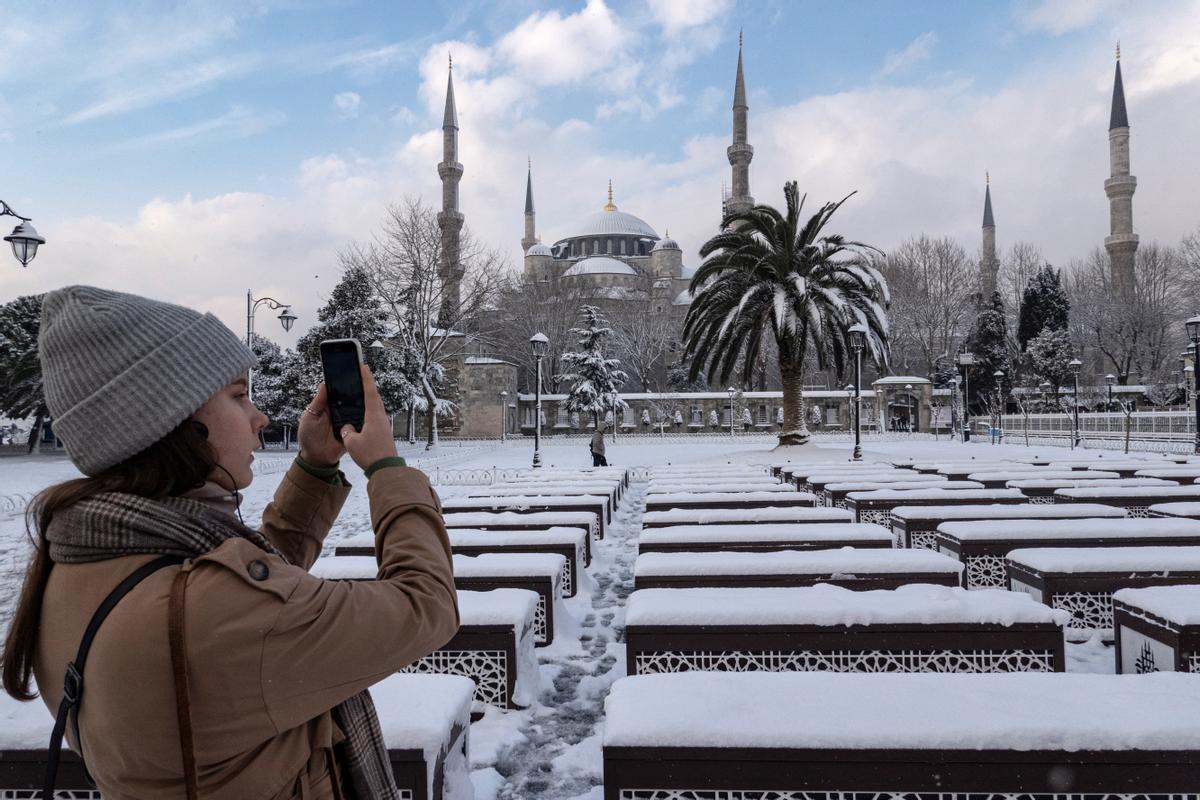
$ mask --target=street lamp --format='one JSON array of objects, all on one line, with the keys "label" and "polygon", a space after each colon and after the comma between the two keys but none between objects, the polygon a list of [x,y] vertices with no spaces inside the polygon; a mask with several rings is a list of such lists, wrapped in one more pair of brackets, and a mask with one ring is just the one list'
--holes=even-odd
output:
[{"label": "street lamp", "polygon": [[974,354],[969,351],[965,351],[959,354],[957,361],[963,372],[963,418],[962,422],[963,442],[969,441],[969,370],[976,362]]},{"label": "street lamp", "polygon": [[535,357],[536,364],[535,399],[535,446],[532,464],[532,468],[540,468],[541,464],[540,442],[541,422],[541,383],[542,361],[548,350],[549,340],[542,332],[536,332],[529,341]]},{"label": "street lamp", "polygon": [[729,398],[729,419],[730,433],[731,439],[734,435],[734,398],[736,394],[736,387],[728,387],[727,391]]},{"label": "street lamp", "polygon": [[954,427],[955,415],[961,415],[961,409],[959,405],[961,398],[959,393],[962,380],[961,376],[956,372],[951,379],[952,393],[951,402],[952,410],[951,431],[948,440],[952,442]]},{"label": "street lamp", "polygon": [[1113,388],[1117,381],[1116,376],[1110,373],[1105,375],[1105,379],[1107,390],[1106,414],[1107,418],[1106,430],[1111,431],[1111,414],[1113,410],[1112,402]]},{"label": "street lamp", "polygon": [[44,237],[40,236],[32,224],[29,218],[22,216],[13,211],[4,201],[0,201],[0,216],[11,216],[21,220],[10,235],[3,237],[11,245],[15,258],[25,267],[33,260],[39,247],[46,243]]},{"label": "street lamp", "polygon": [[1075,358],[1068,363],[1073,376],[1073,425],[1072,450],[1081,445],[1079,422],[1079,374],[1083,363],[1079,359]]},{"label": "street lamp", "polygon": [[[256,311],[260,305],[265,304],[273,310],[282,309],[278,317],[285,331],[290,331],[297,318],[291,311],[291,306],[269,297],[254,299],[251,290],[247,291],[247,316],[246,343],[247,347],[252,349],[252,339],[254,331],[254,323]],[[253,369],[248,371],[247,394],[249,399],[253,401]]]},{"label": "street lamp", "polygon": [[996,385],[996,428],[997,434],[994,440],[1002,443],[1003,431],[1003,406],[1004,400],[1003,385],[1003,381],[1005,374],[1002,370],[997,369],[993,374],[994,381]]},{"label": "street lamp", "polygon": [[861,323],[857,323],[848,328],[850,343],[855,353],[854,406],[854,416],[855,434],[852,461],[862,461],[862,456],[860,415],[861,417],[861,354],[866,345],[867,327]]},{"label": "street lamp", "polygon": [[[1193,354],[1200,353],[1200,316],[1194,316],[1185,321],[1185,328],[1187,335],[1193,346]],[[1200,399],[1195,403],[1196,421],[1196,425],[1194,449],[1194,453],[1200,454]]]},{"label": "street lamp", "polygon": [[501,402],[500,427],[501,425],[501,440],[502,442],[506,441],[506,417],[507,405],[506,401],[509,393],[505,390],[502,390],[499,394]]}]

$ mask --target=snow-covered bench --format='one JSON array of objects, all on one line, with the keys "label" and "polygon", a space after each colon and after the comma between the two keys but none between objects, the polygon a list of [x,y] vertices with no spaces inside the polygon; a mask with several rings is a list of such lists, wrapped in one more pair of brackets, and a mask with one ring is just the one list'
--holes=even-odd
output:
[{"label": "snow-covered bench", "polygon": [[454,637],[439,649],[403,669],[407,673],[461,675],[475,682],[474,698],[479,703],[505,708],[525,708],[536,699],[539,682],[538,662],[535,654],[534,625],[538,603],[537,593],[528,590],[504,588],[487,591],[458,591],[460,626]]},{"label": "snow-covered bench", "polygon": [[893,509],[890,516],[892,531],[896,538],[896,547],[916,547],[937,550],[936,531],[940,523],[954,521],[971,521],[1001,519],[1067,519],[1090,518],[1125,518],[1124,509],[1096,504],[1047,505],[1028,503],[1024,504],[990,504],[947,506],[938,505],[904,506]]},{"label": "snow-covered bench", "polygon": [[1149,506],[1161,503],[1188,501],[1200,501],[1200,485],[1166,485],[1162,486],[1118,488],[1092,487],[1079,487],[1055,490],[1055,502],[1062,503],[1082,502],[1107,504],[1125,508],[1130,517],[1149,517]]},{"label": "snow-covered bench", "polygon": [[1008,488],[1010,482],[1033,479],[1083,481],[1120,478],[1116,472],[1092,470],[1058,470],[1045,468],[1031,469],[1014,469],[981,471],[969,473],[967,479],[981,483],[985,489]]},{"label": "snow-covered bench", "polygon": [[[406,800],[462,800],[471,796],[468,737],[473,686],[472,681],[453,675],[393,674],[370,689],[400,796]],[[40,699],[23,704],[0,693],[0,799],[40,798],[46,767],[47,747],[54,720]],[[58,773],[56,798],[99,800],[100,794],[87,783],[79,757],[66,749],[66,741]]]},{"label": "snow-covered bench", "polygon": [[800,483],[810,474],[835,472],[876,472],[892,470],[892,465],[883,462],[871,461],[835,463],[827,462],[815,463],[774,465],[771,470],[772,474],[785,482]]},{"label": "snow-covered bench", "polygon": [[1155,478],[1119,478],[1105,479],[1050,479],[1040,478],[1012,480],[1007,483],[1008,488],[1018,489],[1029,498],[1029,502],[1039,504],[1056,504],[1055,492],[1059,489],[1078,488],[1099,488],[1115,490],[1132,487],[1145,487],[1170,486],[1170,482]]},{"label": "snow-covered bench", "polygon": [[535,484],[531,483],[523,485],[495,485],[469,490],[466,497],[480,498],[535,497],[533,498],[594,496],[606,498],[608,519],[615,511],[619,500],[615,483],[596,484],[556,483]]},{"label": "snow-covered bench", "polygon": [[478,497],[449,497],[442,500],[443,512],[448,515],[452,514],[489,512],[496,513],[503,512],[519,514],[528,514],[550,512],[588,511],[596,515],[595,538],[603,539],[605,525],[609,518],[607,497],[591,495],[571,497],[529,496],[525,495],[496,498]]},{"label": "snow-covered bench", "polygon": [[767,508],[812,507],[815,503],[814,495],[793,490],[788,486],[789,491],[748,492],[726,491],[699,493],[676,493],[647,495],[646,500],[646,512],[665,511],[676,509],[746,509]]},{"label": "snow-covered bench", "polygon": [[[547,528],[522,531],[496,531],[465,529],[448,529],[452,553],[471,556],[487,553],[557,553],[565,558],[562,580],[564,595],[574,597],[578,589],[580,570],[585,561],[586,534],[578,528]],[[334,556],[368,556],[374,554],[374,533],[355,534],[337,543],[334,550]]]},{"label": "snow-covered bench", "polygon": [[647,490],[647,497],[663,494],[727,492],[795,492],[793,485],[774,482],[766,482],[761,478],[755,481],[730,480],[722,478],[707,477],[696,481],[650,481]]},{"label": "snow-covered bench", "polygon": [[918,472],[941,475],[949,480],[965,480],[969,474],[988,471],[1011,470],[1030,467],[1025,463],[1009,461],[974,461],[972,462],[946,462],[928,465],[922,464],[915,467]]},{"label": "snow-covered bench", "polygon": [[1175,545],[1200,545],[1200,521],[1172,519],[1146,519],[1132,518],[1110,519],[1089,518],[1065,520],[1027,519],[1023,520],[990,520],[942,523],[938,528],[937,537],[938,550],[963,562],[965,588],[1004,587],[1008,585],[1005,559],[1011,551],[1021,548],[1054,547],[1070,548]]},{"label": "snow-covered bench", "polygon": [[457,529],[467,529],[501,531],[543,530],[547,528],[571,527],[581,529],[588,535],[585,544],[585,563],[591,564],[591,539],[596,537],[599,522],[596,515],[591,512],[563,511],[549,511],[532,513],[498,512],[449,513],[442,516],[448,530]]},{"label": "snow-covered bench", "polygon": [[921,489],[883,489],[850,493],[846,500],[846,508],[852,512],[856,522],[871,522],[890,527],[890,513],[897,507],[909,505],[942,505],[1017,504],[1026,502],[1026,498],[1016,489],[945,489],[925,488]]},{"label": "snow-covered bench", "polygon": [[452,675],[396,674],[373,686],[370,690],[401,797],[410,797],[414,800],[461,800],[474,796],[470,781],[469,744],[470,716],[474,684],[466,678]]},{"label": "snow-covered bench", "polygon": [[1200,477],[1200,465],[1173,465],[1145,468],[1136,473],[1137,477],[1161,478],[1179,484],[1189,485],[1195,483]]},{"label": "snow-covered bench", "polygon": [[836,523],[796,525],[687,525],[642,529],[638,541],[639,552],[777,551],[785,550],[827,549],[845,547],[868,548],[892,548],[892,538],[887,530],[876,524]]},{"label": "snow-covered bench", "polygon": [[790,588],[733,588],[641,589],[630,594],[626,611],[627,675],[704,670],[737,671],[943,672],[1063,671],[1065,662],[1062,626],[1070,617],[1020,594],[1001,590],[970,592],[959,587],[913,584],[890,590],[856,591],[831,585]]},{"label": "snow-covered bench", "polygon": [[1116,640],[1116,667],[1118,673],[1135,674],[1170,671],[1200,673],[1200,585],[1185,585],[1120,590],[1113,595],[1113,604]]},{"label": "snow-covered bench", "polygon": [[1163,673],[1132,680],[1124,676],[1059,673],[955,674],[884,674],[732,672],[694,672],[626,677],[615,682],[607,698],[603,748],[605,800],[885,800],[1195,800],[1200,794],[1200,724],[1200,699],[1194,676]]},{"label": "snow-covered bench", "polygon": [[885,471],[833,470],[813,473],[797,480],[795,485],[799,490],[821,495],[828,484],[850,482],[891,484],[896,483],[916,483],[927,484],[931,482],[942,482],[946,480],[940,476],[924,476],[910,470],[894,469]]},{"label": "snow-covered bench", "polygon": [[910,583],[930,583],[951,586],[959,585],[962,565],[950,557],[925,550],[907,550],[842,548],[833,550],[755,552],[729,552],[643,553],[636,558],[634,569],[634,588],[740,587],[801,586],[829,583],[856,589],[887,589]]},{"label": "snow-covered bench", "polygon": [[1200,520],[1200,502],[1173,502],[1150,505],[1149,510],[1151,517],[1166,517],[1183,518]]},{"label": "snow-covered bench", "polygon": [[1096,630],[1107,640],[1113,639],[1112,594],[1122,589],[1179,584],[1200,584],[1200,546],[1134,546],[1136,547],[1022,548],[1009,552],[1006,562],[1009,589],[1027,593],[1040,602],[1070,612],[1072,616],[1066,632],[1072,640],[1085,640]]},{"label": "snow-covered bench", "polygon": [[[527,589],[536,593],[538,598],[534,624],[534,641],[540,645],[552,643],[554,633],[555,609],[562,597],[562,575],[565,559],[561,555],[546,553],[519,554],[515,553],[490,553],[474,557],[458,555],[453,556],[454,581],[457,589],[480,592],[503,588]],[[358,580],[374,580],[377,573],[375,557],[359,556],[333,556],[319,558],[309,571],[314,575],[327,579]]]},{"label": "snow-covered bench", "polygon": [[1056,460],[1051,462],[1050,466],[1063,469],[1097,469],[1115,472],[1122,478],[1133,478],[1138,471],[1149,468],[1169,466],[1173,465],[1157,459],[1123,459],[1118,460],[1108,459],[1097,459],[1080,461],[1074,460]]},{"label": "snow-covered bench", "polygon": [[823,501],[823,505],[830,507],[845,508],[848,495],[853,492],[874,491],[872,490],[901,488],[908,490],[928,488],[945,489],[976,489],[983,488],[981,483],[973,481],[948,481],[939,476],[933,480],[915,480],[900,482],[872,482],[846,481],[825,484],[822,493],[818,496]]},{"label": "snow-covered bench", "polygon": [[847,510],[820,507],[774,507],[770,508],[696,509],[678,509],[648,512],[642,516],[642,529],[683,525],[750,524],[776,524],[799,525],[804,524],[850,522],[853,517]]}]

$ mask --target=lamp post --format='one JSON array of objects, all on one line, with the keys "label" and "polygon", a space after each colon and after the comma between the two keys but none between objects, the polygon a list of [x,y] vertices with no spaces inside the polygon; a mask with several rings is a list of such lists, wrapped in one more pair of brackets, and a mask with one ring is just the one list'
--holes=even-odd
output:
[{"label": "lamp post", "polygon": [[540,438],[541,424],[541,385],[542,359],[548,350],[549,340],[542,332],[536,332],[529,341],[535,357],[536,365],[535,398],[535,435],[532,468],[541,468]]},{"label": "lamp post", "polygon": [[3,237],[5,241],[10,243],[15,258],[25,267],[33,260],[39,247],[46,243],[44,237],[40,236],[28,218],[18,214],[14,211],[4,201],[0,200],[0,216],[11,216],[21,221],[14,229],[10,235]]},{"label": "lamp post", "polygon": [[974,354],[969,351],[964,351],[958,355],[958,363],[963,371],[963,409],[962,420],[963,442],[969,441],[969,368],[976,363]]},{"label": "lamp post", "polygon": [[500,413],[501,440],[502,442],[506,441],[506,417],[508,392],[506,390],[502,390],[499,394],[501,403]]},{"label": "lamp post", "polygon": [[1077,358],[1069,361],[1069,366],[1073,376],[1073,432],[1071,450],[1081,445],[1079,422],[1079,374],[1083,363]]},{"label": "lamp post", "polygon": [[727,391],[729,398],[729,428],[731,439],[734,435],[734,398],[736,394],[736,387],[728,387]]},{"label": "lamp post", "polygon": [[1111,432],[1111,414],[1113,410],[1113,388],[1117,381],[1116,376],[1110,373],[1105,375],[1105,379],[1107,390],[1106,413],[1106,431]]},{"label": "lamp post", "polygon": [[862,456],[860,415],[861,417],[861,355],[866,343],[867,327],[861,323],[857,323],[849,327],[848,332],[851,346],[855,353],[854,404],[854,421],[855,429],[854,446],[852,454],[852,461],[862,461]]},{"label": "lamp post", "polygon": [[961,399],[960,390],[962,379],[957,373],[951,378],[952,394],[951,403],[952,409],[951,432],[948,440],[952,442],[955,425],[955,416],[961,418],[961,409],[959,404]]},{"label": "lamp post", "polygon": [[[1185,323],[1185,329],[1193,348],[1193,355],[1200,353],[1200,315],[1189,318]],[[1194,454],[1200,454],[1200,398],[1195,402],[1196,426],[1194,445]],[[1195,367],[1193,363],[1193,376]]]},{"label": "lamp post", "polygon": [[[247,291],[247,318],[246,341],[247,347],[252,349],[252,339],[254,331],[254,325],[255,315],[259,306],[265,304],[273,310],[282,309],[278,317],[285,331],[290,331],[297,318],[291,311],[291,306],[280,302],[270,297],[265,297],[257,299],[253,298],[252,290]],[[247,394],[249,399],[253,401],[253,369],[248,371]]]},{"label": "lamp post", "polygon": [[1005,374],[1002,370],[995,370],[993,376],[996,386],[996,435],[993,441],[1002,443],[1003,431],[1003,406],[1004,402],[1003,381]]}]

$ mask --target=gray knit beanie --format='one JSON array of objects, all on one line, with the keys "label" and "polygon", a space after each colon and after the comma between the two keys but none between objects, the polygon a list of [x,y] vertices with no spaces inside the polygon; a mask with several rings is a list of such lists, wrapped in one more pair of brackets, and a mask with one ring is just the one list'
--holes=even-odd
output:
[{"label": "gray knit beanie", "polygon": [[55,433],[63,442],[72,461],[85,475],[93,476],[154,444],[202,406],[211,396],[257,362],[253,352],[214,315],[138,296],[87,286],[68,286],[44,295],[39,336],[39,349],[46,399]]}]

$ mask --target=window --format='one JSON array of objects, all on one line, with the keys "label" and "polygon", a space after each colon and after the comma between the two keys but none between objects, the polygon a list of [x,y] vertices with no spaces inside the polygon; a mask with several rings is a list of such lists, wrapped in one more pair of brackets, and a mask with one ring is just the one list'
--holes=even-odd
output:
[{"label": "window", "polygon": [[613,251],[613,244],[611,239],[606,239],[606,254],[612,255]]},{"label": "window", "polygon": [[695,425],[703,425],[702,408],[699,406],[692,406],[690,410],[690,424]]},{"label": "window", "polygon": [[626,252],[626,245],[627,243],[625,239],[620,239],[620,254],[625,256]]},{"label": "window", "polygon": [[758,423],[764,425],[769,424],[768,407],[764,404],[760,404],[758,411]]}]

